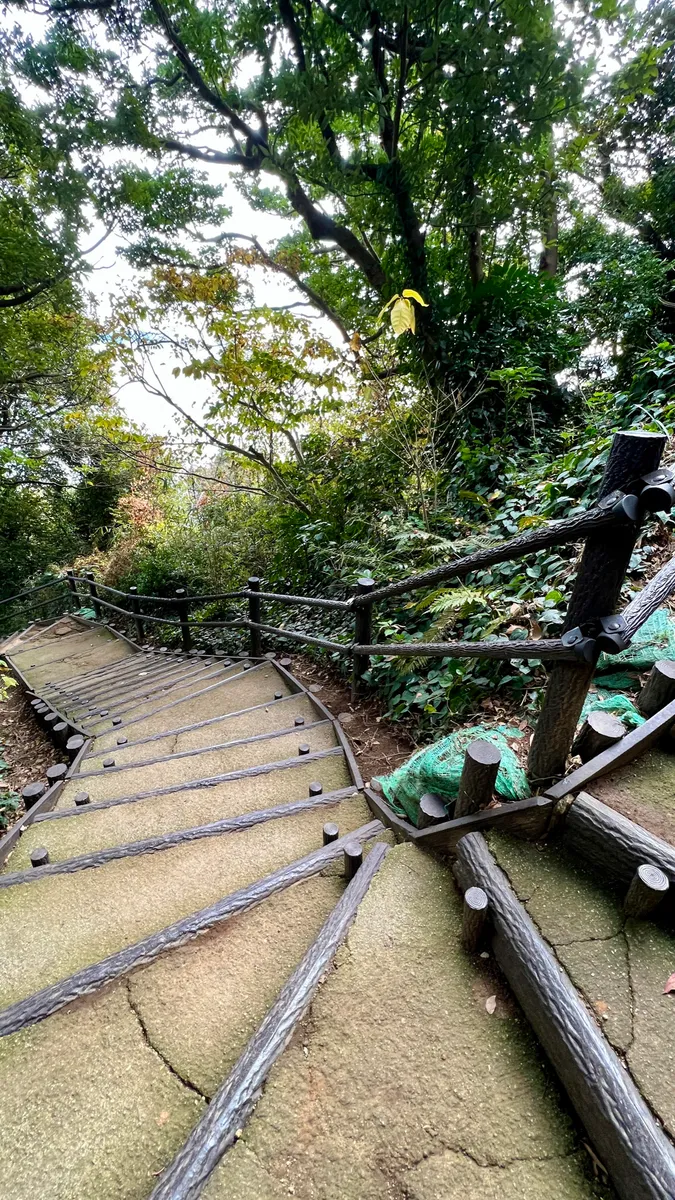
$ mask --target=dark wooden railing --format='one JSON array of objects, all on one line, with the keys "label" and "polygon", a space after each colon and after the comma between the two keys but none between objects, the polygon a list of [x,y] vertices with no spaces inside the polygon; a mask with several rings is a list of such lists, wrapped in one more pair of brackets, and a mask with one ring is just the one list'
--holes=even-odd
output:
[{"label": "dark wooden railing", "polygon": [[[370,578],[359,579],[354,595],[339,599],[261,591],[259,578],[251,575],[245,587],[225,593],[190,595],[182,588],[172,597],[139,594],[135,587],[126,592],[95,580],[92,571],[80,576],[69,569],[63,576],[0,602],[20,606],[21,613],[55,605],[55,597],[27,600],[50,588],[58,588],[62,608],[67,596],[73,605],[91,607],[99,620],[111,614],[127,619],[138,643],[143,643],[148,629],[177,631],[183,651],[192,651],[192,630],[248,630],[249,654],[260,658],[267,640],[281,639],[315,647],[351,658],[355,693],[373,656],[514,659],[542,659],[549,667],[547,688],[530,755],[530,772],[537,784],[561,774],[600,651],[617,653],[626,647],[637,630],[675,589],[675,559],[665,566],[620,615],[615,610],[633,549],[647,513],[670,511],[675,495],[673,471],[658,467],[666,440],[662,434],[628,432],[615,434],[597,504],[588,511],[558,522],[548,522],[504,542],[379,588]],[[374,642],[372,634],[374,605],[394,597],[428,588],[493,565],[581,541],[585,543],[562,635],[558,638],[513,640],[495,637],[484,640],[437,642],[412,641]],[[292,608],[305,607],[333,612],[354,621],[352,640],[335,640],[263,621],[263,606],[268,603]],[[211,620],[189,615],[197,608],[229,601],[247,603],[247,612],[228,619]],[[163,610],[149,613],[148,606]]]}]

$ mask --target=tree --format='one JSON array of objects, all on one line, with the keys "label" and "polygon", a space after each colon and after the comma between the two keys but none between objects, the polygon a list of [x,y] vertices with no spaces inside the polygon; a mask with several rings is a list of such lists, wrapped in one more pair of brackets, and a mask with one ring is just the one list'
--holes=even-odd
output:
[{"label": "tree", "polygon": [[[117,353],[129,377],[173,407],[197,445],[213,446],[229,467],[233,461],[247,468],[245,480],[230,468],[228,486],[274,496],[308,514],[310,510],[291,482],[289,466],[304,467],[302,437],[310,428],[339,410],[352,373],[344,355],[314,327],[312,320],[284,307],[253,306],[249,287],[235,269],[243,263],[250,266],[251,254],[233,250],[215,272],[208,274],[171,267],[157,268],[139,296],[119,301],[111,322]],[[195,418],[180,399],[185,379],[201,381],[210,388],[202,417]],[[157,359],[168,349],[171,361],[183,364],[172,368],[173,388]]]},{"label": "tree", "polygon": [[[48,38],[16,64],[25,79],[41,80],[60,101],[61,125],[93,160],[106,145],[141,149],[177,174],[185,162],[230,168],[254,209],[268,209],[289,218],[289,232],[269,257],[332,317],[343,335],[370,334],[374,313],[395,293],[412,287],[430,303],[419,318],[418,335],[399,342],[400,366],[444,391],[450,377],[467,381],[475,370],[510,365],[509,330],[520,329],[516,354],[529,344],[529,363],[550,372],[565,363],[566,343],[555,336],[560,311],[549,265],[540,275],[531,252],[532,236],[550,238],[550,147],[553,128],[566,118],[580,97],[581,72],[546,0],[511,3],[386,3],[280,0],[274,5],[242,0],[233,5],[145,0],[130,8],[109,0],[53,0]],[[167,247],[159,220],[155,238],[145,237],[142,252],[155,258],[185,255],[185,247]],[[97,204],[113,213],[125,188],[103,181]],[[98,17],[115,52],[102,54],[91,17]],[[213,243],[201,246],[206,260],[218,252]],[[533,317],[526,306],[538,288]],[[144,190],[153,191],[152,178],[144,176]]]}]

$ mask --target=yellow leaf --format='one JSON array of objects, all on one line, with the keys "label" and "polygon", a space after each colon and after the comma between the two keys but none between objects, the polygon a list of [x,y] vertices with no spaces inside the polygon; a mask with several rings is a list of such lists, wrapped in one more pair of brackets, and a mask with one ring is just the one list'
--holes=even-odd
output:
[{"label": "yellow leaf", "polygon": [[350,349],[355,352],[358,352],[361,346],[361,337],[359,332],[355,331],[352,336],[350,343]]},{"label": "yellow leaf", "polygon": [[416,291],[412,289],[404,289],[402,293],[403,297],[413,298],[416,302],[425,307],[429,307],[428,303],[424,301],[420,294]]},{"label": "yellow leaf", "polygon": [[391,310],[391,323],[396,338],[408,330],[414,333],[415,329],[415,316],[413,307],[409,300],[398,297]]},{"label": "yellow leaf", "polygon": [[395,294],[380,311],[377,318],[377,324],[381,321],[383,317],[390,307],[399,299],[399,295]]}]

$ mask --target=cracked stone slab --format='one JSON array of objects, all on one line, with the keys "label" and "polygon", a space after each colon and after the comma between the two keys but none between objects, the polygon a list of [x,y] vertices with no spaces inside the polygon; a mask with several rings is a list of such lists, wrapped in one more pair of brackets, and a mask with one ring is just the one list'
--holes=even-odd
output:
[{"label": "cracked stone slab", "polygon": [[[307,725],[321,718],[311,701],[303,692],[271,704],[252,709],[239,715],[228,714],[198,728],[181,733],[173,732],[154,740],[131,745],[133,730],[129,731],[129,745],[117,746],[118,731],[96,738],[94,752],[82,760],[82,770],[99,769],[110,751],[114,752],[115,761],[120,765],[158,756],[208,746],[218,742],[228,742],[272,732],[281,729],[293,729],[296,717],[302,717]],[[298,729],[298,738],[302,739],[302,728]]]},{"label": "cracked stone slab", "polygon": [[[67,782],[59,797],[57,809],[74,807],[74,796],[83,789],[88,790],[92,803],[133,795],[160,787],[168,787],[211,777],[232,771],[299,757],[299,745],[308,744],[312,752],[336,748],[338,744],[332,724],[327,722],[313,729],[294,731],[286,736],[268,741],[255,742],[229,749],[206,750],[183,757],[172,757],[144,766],[130,766],[120,771],[104,770],[103,774],[82,778],[78,774]],[[314,763],[315,772],[321,773],[321,762]],[[117,766],[117,755],[111,753]]]},{"label": "cracked stone slab", "polygon": [[675,969],[675,935],[649,921],[625,920],[622,908],[622,896],[597,880],[555,845],[536,845],[494,834],[488,838],[494,854],[543,935],[594,1012],[609,1041],[625,1055],[633,1077],[654,1112],[658,1115],[672,1136],[675,1132],[675,1102],[672,1085],[675,1068],[675,996],[662,994],[665,981]]},{"label": "cracked stone slab", "polygon": [[[537,1044],[515,1006],[506,1003],[491,1017],[484,1008],[485,963],[468,958],[460,945],[461,903],[448,869],[408,843],[392,850],[369,890],[334,968],[317,994],[309,1014],[271,1074],[255,1112],[237,1143],[224,1157],[203,1193],[208,1200],[265,1200],[291,1194],[304,1200],[388,1200],[392,1198],[485,1200],[488,1178],[510,1170],[517,1177],[520,1197],[536,1200],[546,1193],[569,1200],[587,1200],[601,1195],[578,1157],[579,1169],[569,1166],[578,1147],[576,1132]],[[555,1160],[566,1190],[540,1191],[547,1159]],[[433,1171],[418,1166],[433,1158]]]},{"label": "cracked stone slab", "polygon": [[151,1042],[182,1076],[210,1098],[230,1071],[286,981],[308,949],[344,890],[343,875],[317,876],[273,896],[260,905],[134,974],[129,981],[130,990]]},{"label": "cracked stone slab", "polygon": [[146,1041],[130,1006],[123,981],[95,997],[89,997],[43,1022],[0,1040],[0,1175],[4,1200],[145,1200],[155,1184],[157,1174],[167,1165],[203,1111],[204,1101],[180,1083]]},{"label": "cracked stone slab", "polygon": [[[103,866],[69,875],[56,875],[0,892],[0,943],[3,947],[3,961],[0,976],[0,1006],[5,1007],[177,921],[320,847],[326,809],[316,809],[233,833],[172,847],[160,853],[113,861]],[[335,817],[344,833],[369,821],[370,813],[361,795],[342,801]]]},{"label": "cracked stone slab", "polygon": [[[324,793],[340,790],[351,785],[351,777],[344,756],[337,755],[289,769],[226,782],[208,787],[165,794],[97,811],[77,810],[78,815],[37,823],[28,827],[4,865],[2,873],[30,868],[30,849],[44,846],[48,849],[51,862],[60,862],[78,855],[141,840],[145,838],[211,823],[217,820],[308,798],[310,782],[321,782]],[[333,819],[330,814],[323,821]]]},{"label": "cracked stone slab", "polygon": [[627,1057],[631,1072],[650,1105],[658,1114],[671,1136],[675,1137],[675,1093],[673,1089],[673,1080],[675,1076],[675,996],[671,994],[663,995],[663,989],[666,981],[675,969],[675,937],[651,923],[629,920],[626,924],[626,937],[630,955],[632,983],[635,1009],[634,1022],[634,1040]]}]

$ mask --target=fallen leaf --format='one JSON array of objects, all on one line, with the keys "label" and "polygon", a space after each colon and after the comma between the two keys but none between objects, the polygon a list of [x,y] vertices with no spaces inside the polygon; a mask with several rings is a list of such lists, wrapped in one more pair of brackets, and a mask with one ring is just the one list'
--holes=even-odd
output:
[{"label": "fallen leaf", "polygon": [[531,618],[530,627],[531,636],[533,640],[538,640],[542,638],[543,634],[543,630],[540,624],[535,618]]},{"label": "fallen leaf", "polygon": [[675,971],[668,979],[663,989],[663,994],[675,993]]},{"label": "fallen leaf", "polygon": [[169,1119],[169,1115],[170,1115],[168,1111],[162,1111],[159,1115],[157,1119],[157,1125],[160,1127],[164,1125]]},{"label": "fallen leaf", "polygon": [[594,1003],[594,1008],[598,1016],[606,1020],[609,1012],[609,1006],[605,1001],[600,1000]]},{"label": "fallen leaf", "polygon": [[485,1003],[485,1008],[487,1012],[491,1015],[495,1013],[497,1001],[496,995],[491,995],[493,996],[488,997]]}]

